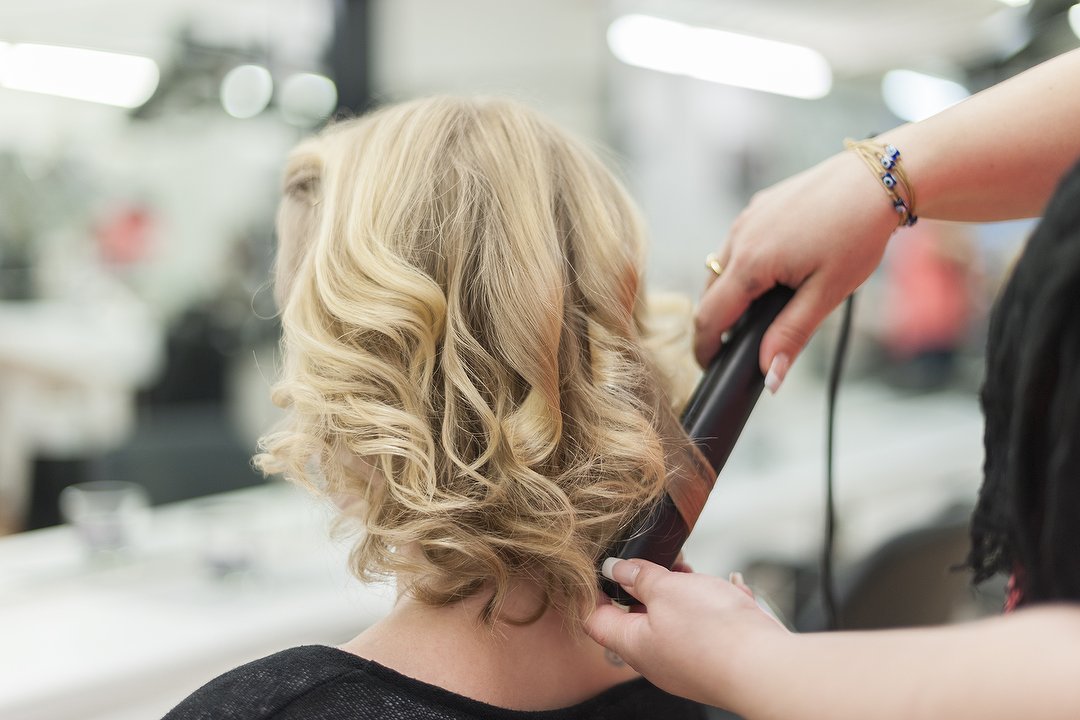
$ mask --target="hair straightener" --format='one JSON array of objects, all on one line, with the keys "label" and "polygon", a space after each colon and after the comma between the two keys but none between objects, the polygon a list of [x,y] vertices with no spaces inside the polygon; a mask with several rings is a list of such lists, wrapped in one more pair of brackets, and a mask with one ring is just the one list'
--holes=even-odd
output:
[{"label": "hair straightener", "polygon": [[[688,537],[764,386],[764,377],[759,368],[759,348],[764,333],[795,292],[787,287],[777,286],[755,300],[730,331],[727,340],[710,364],[688,402],[680,421],[692,444],[669,469],[668,489],[660,499],[631,523],[628,534],[601,557],[640,558],[671,568]],[[617,584],[601,576],[601,588],[616,602],[626,605],[640,604]]]}]

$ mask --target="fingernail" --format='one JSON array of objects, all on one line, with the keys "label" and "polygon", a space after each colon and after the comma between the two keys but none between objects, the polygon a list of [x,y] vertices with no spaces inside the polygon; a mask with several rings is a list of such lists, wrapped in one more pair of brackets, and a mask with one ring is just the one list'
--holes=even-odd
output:
[{"label": "fingernail", "polygon": [[640,569],[637,565],[627,562],[623,562],[621,558],[609,557],[604,560],[601,569],[602,575],[608,579],[623,585],[632,585]]},{"label": "fingernail", "polygon": [[773,359],[765,378],[764,384],[766,389],[772,394],[776,393],[783,381],[790,367],[790,358],[785,354],[781,353],[776,355]]},{"label": "fingernail", "polygon": [[744,578],[740,572],[732,572],[729,576],[729,582],[735,587],[740,590],[746,595],[752,599],[757,600],[753,591],[745,582]]}]

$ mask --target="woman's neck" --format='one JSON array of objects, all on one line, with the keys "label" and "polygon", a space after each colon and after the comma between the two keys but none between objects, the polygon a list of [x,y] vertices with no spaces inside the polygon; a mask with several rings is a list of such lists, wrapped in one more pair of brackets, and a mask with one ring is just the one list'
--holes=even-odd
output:
[{"label": "woman's neck", "polygon": [[[390,614],[340,648],[412,677],[481,702],[519,710],[543,710],[569,706],[588,699],[615,685],[638,677],[637,673],[585,636],[570,630],[563,616],[550,608],[534,623],[519,626],[498,620],[493,629],[480,624],[478,617],[485,598],[476,596],[442,607],[431,607],[403,594]],[[506,604],[506,618],[528,617],[538,605],[539,589],[522,584],[514,588]]]}]

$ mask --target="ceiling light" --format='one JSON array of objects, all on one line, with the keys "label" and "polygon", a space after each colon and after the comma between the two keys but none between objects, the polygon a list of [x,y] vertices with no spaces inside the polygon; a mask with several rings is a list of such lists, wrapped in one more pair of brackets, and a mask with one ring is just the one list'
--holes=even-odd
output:
[{"label": "ceiling light", "polygon": [[919,121],[937,113],[967,98],[971,93],[962,85],[953,81],[908,70],[893,70],[885,74],[882,83],[882,95],[887,106],[896,116],[908,121]]},{"label": "ceiling light", "polygon": [[156,89],[159,78],[159,68],[152,59],[133,55],[71,47],[23,43],[9,44],[0,42],[0,87],[95,102],[128,108],[138,107],[147,101]]},{"label": "ceiling light", "polygon": [[1010,7],[1021,7],[1026,6],[1030,4],[1031,0],[998,0],[1003,4]]},{"label": "ceiling light", "polygon": [[1071,6],[1068,12],[1068,22],[1074,34],[1080,39],[1080,4]]},{"label": "ceiling light", "polygon": [[608,28],[607,37],[610,50],[619,60],[630,65],[740,87],[806,99],[822,98],[829,93],[832,81],[831,69],[824,57],[811,48],[708,28],[694,26],[645,15],[626,15],[616,19]]},{"label": "ceiling light", "polygon": [[297,73],[288,77],[282,86],[279,104],[283,115],[288,122],[299,125],[316,123],[330,115],[337,106],[337,89],[334,81],[325,76],[312,73]]},{"label": "ceiling light", "polygon": [[241,65],[230,70],[222,80],[220,95],[222,106],[228,114],[236,118],[245,119],[258,115],[269,105],[273,92],[273,81],[270,73],[266,68],[256,65]]}]

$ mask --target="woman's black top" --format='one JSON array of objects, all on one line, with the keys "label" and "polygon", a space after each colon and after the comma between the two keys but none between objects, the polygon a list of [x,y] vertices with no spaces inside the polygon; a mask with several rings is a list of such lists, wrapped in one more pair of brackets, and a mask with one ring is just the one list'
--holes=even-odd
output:
[{"label": "woman's black top", "polygon": [[655,718],[677,720],[706,718],[703,706],[665,693],[643,679],[622,683],[582,703],[563,709],[544,711],[516,711],[485,704],[408,677],[376,663],[328,646],[306,646],[289,649],[247,664],[218,677],[197,690],[166,715],[164,720],[254,720],[258,719],[357,720],[553,720],[599,719],[624,720]]}]

